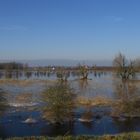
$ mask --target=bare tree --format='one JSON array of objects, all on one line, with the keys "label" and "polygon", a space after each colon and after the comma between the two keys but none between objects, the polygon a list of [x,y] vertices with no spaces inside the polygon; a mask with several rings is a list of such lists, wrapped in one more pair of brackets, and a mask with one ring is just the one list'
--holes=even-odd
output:
[{"label": "bare tree", "polygon": [[116,68],[118,76],[123,80],[129,80],[129,79],[134,77],[135,73],[134,61],[128,61],[124,55],[120,53],[114,58],[113,62],[113,66]]},{"label": "bare tree", "polygon": [[79,73],[81,77],[81,80],[87,80],[88,78],[89,70],[87,65],[79,65]]}]

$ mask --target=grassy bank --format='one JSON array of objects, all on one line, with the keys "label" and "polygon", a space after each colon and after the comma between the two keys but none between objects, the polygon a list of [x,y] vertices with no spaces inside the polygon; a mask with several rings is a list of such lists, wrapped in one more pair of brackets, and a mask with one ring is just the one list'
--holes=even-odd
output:
[{"label": "grassy bank", "polygon": [[125,133],[123,134],[116,135],[110,136],[112,135],[98,136],[63,136],[53,137],[55,138],[51,137],[46,137],[42,136],[38,137],[25,137],[21,138],[17,137],[18,138],[14,137],[16,138],[8,138],[4,140],[140,140],[140,133]]}]

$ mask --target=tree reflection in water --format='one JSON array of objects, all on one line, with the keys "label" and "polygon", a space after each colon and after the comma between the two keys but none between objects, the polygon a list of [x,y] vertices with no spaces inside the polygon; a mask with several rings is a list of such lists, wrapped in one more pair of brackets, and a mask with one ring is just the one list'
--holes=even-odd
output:
[{"label": "tree reflection in water", "polygon": [[140,116],[140,98],[139,91],[135,82],[134,84],[132,80],[116,80],[118,81],[114,81],[115,90],[116,96],[118,100],[115,104],[114,110],[115,108],[114,112],[117,112],[114,114],[118,114],[120,117],[120,115],[129,117]]},{"label": "tree reflection in water", "polygon": [[134,81],[126,80],[114,80],[113,82],[115,89],[115,94],[117,98],[123,100],[130,99],[134,97],[136,97],[137,94],[138,96],[137,92],[138,94],[138,89],[135,83],[132,82]]},{"label": "tree reflection in water", "polygon": [[43,100],[45,104],[45,106],[43,108],[43,115],[44,119],[45,119],[53,123],[61,124],[65,122],[70,122],[74,120],[74,109],[75,105],[74,101],[75,95],[73,91],[68,84],[68,83],[61,82],[56,84],[52,86],[51,86],[44,91],[43,94]]},{"label": "tree reflection in water", "polygon": [[6,109],[7,107],[6,93],[3,91],[4,90],[0,88],[0,115],[2,115]]},{"label": "tree reflection in water", "polygon": [[89,84],[88,80],[86,79],[84,80],[79,80],[79,88],[82,90],[86,90],[88,88]]}]

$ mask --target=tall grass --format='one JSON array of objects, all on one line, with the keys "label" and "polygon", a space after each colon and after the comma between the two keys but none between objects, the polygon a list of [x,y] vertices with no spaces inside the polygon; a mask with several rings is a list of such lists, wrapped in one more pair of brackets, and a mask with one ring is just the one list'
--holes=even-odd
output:
[{"label": "tall grass", "polygon": [[31,137],[24,137],[20,138],[18,137],[12,138],[8,138],[4,140],[140,140],[140,133],[136,132],[138,133],[134,132],[136,133],[126,133],[118,135],[113,135],[97,136],[66,136],[50,137],[41,136],[39,137],[33,137],[35,136]]}]

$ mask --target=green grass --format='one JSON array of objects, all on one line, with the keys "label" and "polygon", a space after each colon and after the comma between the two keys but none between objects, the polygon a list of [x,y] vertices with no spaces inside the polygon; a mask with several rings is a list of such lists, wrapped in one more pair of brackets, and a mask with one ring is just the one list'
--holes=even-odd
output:
[{"label": "green grass", "polygon": [[140,140],[140,133],[136,132],[138,133],[134,132],[136,133],[126,133],[117,135],[113,135],[97,136],[64,136],[52,137],[48,137],[42,136],[36,137],[32,136],[34,137],[25,137],[19,138],[21,137],[8,138],[4,140]]}]

